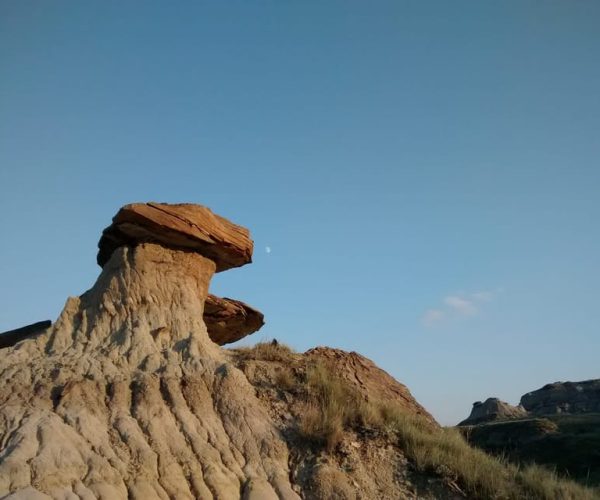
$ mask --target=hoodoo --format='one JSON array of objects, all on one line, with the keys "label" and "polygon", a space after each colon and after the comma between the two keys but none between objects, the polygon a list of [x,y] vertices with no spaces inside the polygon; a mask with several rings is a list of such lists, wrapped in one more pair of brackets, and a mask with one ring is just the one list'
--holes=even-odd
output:
[{"label": "hoodoo", "polygon": [[105,499],[226,498],[298,498],[289,481],[287,448],[243,373],[233,366],[210,338],[203,318],[210,280],[214,273],[251,262],[252,244],[248,231],[200,206],[150,203],[124,206],[101,236],[98,258],[103,270],[92,288],[79,297],[69,298],[58,320],[43,333],[0,351],[0,498],[101,498]]}]

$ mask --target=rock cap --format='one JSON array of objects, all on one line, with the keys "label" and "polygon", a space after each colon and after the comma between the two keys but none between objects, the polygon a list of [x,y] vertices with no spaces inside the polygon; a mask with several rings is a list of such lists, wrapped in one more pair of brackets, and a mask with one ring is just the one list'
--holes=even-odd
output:
[{"label": "rock cap", "polygon": [[206,325],[209,336],[213,342],[222,345],[235,342],[259,330],[264,324],[264,315],[259,311],[240,301],[228,298],[222,298],[209,294],[204,305],[204,313],[203,318]]},{"label": "rock cap", "polygon": [[115,249],[121,246],[134,246],[141,243],[151,242],[175,249],[182,249],[196,252],[214,261],[218,272],[250,263],[253,250],[253,242],[247,229],[237,225],[214,213],[206,207],[195,204],[173,204],[150,202],[148,203],[134,203],[123,206],[114,217],[111,225],[104,230],[98,244],[99,249],[97,257],[98,264],[103,267],[110,258]]}]

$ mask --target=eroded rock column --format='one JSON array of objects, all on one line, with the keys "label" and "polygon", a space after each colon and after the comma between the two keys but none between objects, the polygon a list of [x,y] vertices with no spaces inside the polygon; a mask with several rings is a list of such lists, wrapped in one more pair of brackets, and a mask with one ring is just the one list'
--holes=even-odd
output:
[{"label": "eroded rock column", "polygon": [[287,448],[243,373],[225,360],[216,344],[210,340],[202,317],[212,273],[249,262],[253,247],[247,231],[215,215],[203,207],[152,205],[124,206],[107,232],[111,234],[110,245],[101,249],[103,270],[93,288],[79,297],[69,299],[55,325],[35,338],[25,340],[0,352],[0,497],[17,498],[187,499],[200,498],[297,498],[289,481]]}]

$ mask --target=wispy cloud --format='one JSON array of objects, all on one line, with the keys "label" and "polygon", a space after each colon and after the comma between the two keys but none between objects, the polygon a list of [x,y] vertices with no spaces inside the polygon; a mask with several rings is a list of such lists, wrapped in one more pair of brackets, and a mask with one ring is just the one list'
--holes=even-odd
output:
[{"label": "wispy cloud", "polygon": [[424,326],[428,327],[432,327],[444,319],[445,313],[440,309],[429,309],[422,315],[422,322]]},{"label": "wispy cloud", "polygon": [[484,290],[468,293],[457,293],[445,296],[441,301],[440,305],[426,310],[421,317],[421,323],[426,327],[433,327],[445,321],[453,319],[471,317],[476,315],[480,312],[483,305],[492,301],[502,290],[500,288],[493,290]]},{"label": "wispy cloud", "polygon": [[493,291],[480,291],[472,293],[471,296],[473,300],[483,302],[488,302],[492,300],[496,294],[500,293],[502,289],[497,289]]},{"label": "wispy cloud", "polygon": [[474,315],[479,311],[475,303],[475,300],[471,298],[467,298],[456,295],[449,295],[444,298],[443,302],[449,309],[462,316],[470,316]]}]

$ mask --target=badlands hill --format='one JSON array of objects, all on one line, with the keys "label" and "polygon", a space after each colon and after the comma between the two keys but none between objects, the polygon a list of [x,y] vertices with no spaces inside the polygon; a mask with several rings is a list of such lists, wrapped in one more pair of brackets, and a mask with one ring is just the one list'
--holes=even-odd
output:
[{"label": "badlands hill", "polygon": [[600,414],[600,378],[578,382],[556,382],[548,384],[539,389],[527,393],[522,396],[518,406],[513,406],[496,398],[489,398],[483,403],[479,401],[474,403],[469,417],[461,422],[459,426],[472,425],[487,422],[540,416],[557,415]]},{"label": "badlands hill", "polygon": [[200,206],[150,203],[124,206],[101,236],[97,261],[102,270],[94,286],[81,296],[69,298],[55,323],[38,323],[0,338],[0,499],[243,499],[472,498],[594,498],[595,492],[558,479],[540,467],[517,469],[468,446],[458,432],[441,428],[404,386],[359,354],[321,347],[299,354],[274,341],[245,349],[226,349],[221,347],[259,329],[264,315],[242,302],[208,295],[212,274],[250,263],[253,245],[248,231]]},{"label": "badlands hill", "polygon": [[459,424],[470,443],[490,453],[507,458],[516,463],[532,463],[543,464],[583,484],[600,486],[600,379],[577,382],[556,382],[522,395],[519,406],[512,406],[495,398],[489,398],[484,403],[478,402],[474,403],[470,416]]}]

